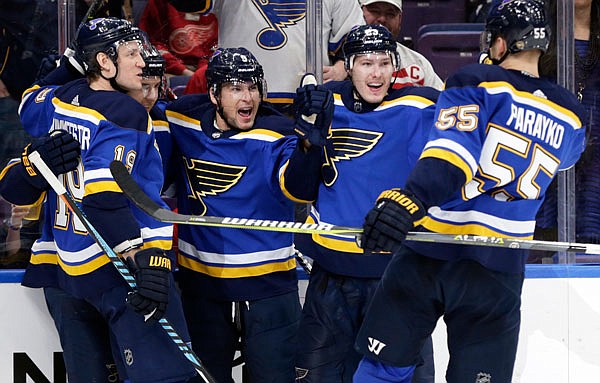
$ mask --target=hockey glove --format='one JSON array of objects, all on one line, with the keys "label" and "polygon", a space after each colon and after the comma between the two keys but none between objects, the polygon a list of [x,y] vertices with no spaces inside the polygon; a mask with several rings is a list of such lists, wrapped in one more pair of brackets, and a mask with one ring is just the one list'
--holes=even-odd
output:
[{"label": "hockey glove", "polygon": [[65,131],[58,130],[39,141],[26,146],[22,154],[22,163],[29,177],[27,179],[31,185],[40,190],[47,190],[49,185],[42,175],[36,170],[29,160],[28,156],[33,152],[37,151],[42,159],[50,169],[56,175],[68,172],[76,169],[79,161],[80,149],[80,145],[78,141],[74,139],[72,135]]},{"label": "hockey glove", "polygon": [[143,315],[146,322],[150,322],[157,321],[162,318],[167,308],[170,285],[171,261],[167,256],[163,250],[156,248],[149,248],[138,251],[134,256],[135,260],[130,257],[126,258],[127,264],[130,270],[135,276],[137,286],[136,290],[132,292],[128,295],[127,302],[136,312]]},{"label": "hockey glove", "polygon": [[[297,94],[294,102],[295,118],[295,126],[297,134],[303,139],[307,139],[313,145],[323,147],[329,134],[330,127],[333,117],[334,104],[333,93],[329,90],[325,89],[322,85],[308,84],[300,87],[296,90]],[[306,78],[313,75],[305,75]],[[307,83],[304,79],[302,83]]]},{"label": "hockey glove", "polygon": [[54,54],[50,54],[43,57],[40,63],[36,77],[35,82],[37,83],[51,72],[56,69],[61,58],[61,56]]},{"label": "hockey glove", "polygon": [[414,227],[414,223],[424,217],[426,213],[425,209],[421,202],[410,192],[399,189],[391,189],[381,193],[377,200],[375,207],[367,214],[363,228],[363,235],[361,239],[361,245],[364,249],[365,253],[385,251],[395,252],[399,249],[407,234]]}]

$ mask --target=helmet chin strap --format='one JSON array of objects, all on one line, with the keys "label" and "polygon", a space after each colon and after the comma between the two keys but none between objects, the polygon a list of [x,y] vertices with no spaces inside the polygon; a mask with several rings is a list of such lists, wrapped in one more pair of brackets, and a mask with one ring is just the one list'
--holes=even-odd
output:
[{"label": "helmet chin strap", "polygon": [[227,120],[224,114],[224,109],[221,104],[220,99],[217,97],[215,97],[217,101],[217,107],[216,111],[217,113],[225,123],[231,131],[232,130],[239,131],[239,129],[238,128],[231,125]]},{"label": "helmet chin strap", "polygon": [[[497,58],[492,58],[491,49],[493,44],[490,44],[490,45],[487,51],[488,57],[492,64],[495,65],[500,65],[508,56],[510,52],[509,51],[508,46],[506,46],[506,48],[503,54],[500,58],[496,59]],[[494,36],[496,37],[492,37],[491,41],[493,42],[499,37],[507,44],[505,40],[500,36]]]},{"label": "helmet chin strap", "polygon": [[117,82],[116,79],[118,75],[119,71],[119,68],[116,62],[117,61],[112,60],[115,66],[116,72],[115,70],[115,74],[116,75],[111,78],[109,78],[103,75],[101,70],[100,72],[100,76],[104,79],[108,81],[115,90],[120,92],[123,93],[127,93],[127,91],[120,86]]},{"label": "helmet chin strap", "polygon": [[493,65],[499,65],[508,57],[509,53],[509,52],[507,49],[504,54],[498,59],[493,58],[490,56],[488,56],[489,60],[491,61]]}]

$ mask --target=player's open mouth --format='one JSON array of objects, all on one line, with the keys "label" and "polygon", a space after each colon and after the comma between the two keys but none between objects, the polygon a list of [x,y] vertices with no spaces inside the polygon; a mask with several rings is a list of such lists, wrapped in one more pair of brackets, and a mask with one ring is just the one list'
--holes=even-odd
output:
[{"label": "player's open mouth", "polygon": [[378,91],[383,85],[383,83],[368,83],[367,85],[371,90]]},{"label": "player's open mouth", "polygon": [[239,109],[238,112],[239,115],[244,118],[248,118],[250,117],[252,112],[252,108],[241,108],[243,109]]}]

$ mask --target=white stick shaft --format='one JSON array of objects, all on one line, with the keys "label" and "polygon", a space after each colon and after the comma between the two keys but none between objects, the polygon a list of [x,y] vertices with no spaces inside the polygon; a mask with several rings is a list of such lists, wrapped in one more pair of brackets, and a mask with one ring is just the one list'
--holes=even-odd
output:
[{"label": "white stick shaft", "polygon": [[[312,74],[307,74],[302,78],[301,85],[301,86],[312,85],[317,85],[317,81],[315,76]],[[309,123],[314,124],[316,120],[317,116],[316,114],[313,114],[309,116],[302,115],[302,119]]]},{"label": "white stick shaft", "polygon": [[37,169],[50,185],[55,192],[60,195],[66,194],[66,190],[62,184],[42,159],[40,155],[36,150],[28,155],[30,162],[34,164]]}]

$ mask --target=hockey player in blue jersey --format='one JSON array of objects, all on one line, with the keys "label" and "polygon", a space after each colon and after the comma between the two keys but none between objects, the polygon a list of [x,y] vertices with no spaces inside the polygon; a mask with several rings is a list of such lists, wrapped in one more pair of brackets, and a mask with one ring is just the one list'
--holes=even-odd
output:
[{"label": "hockey player in blue jersey", "polygon": [[462,69],[448,79],[436,107],[436,121],[428,142],[404,187],[383,191],[365,219],[362,243],[366,251],[393,251],[394,255],[379,284],[357,338],[356,346],[364,356],[354,377],[356,383],[387,382],[409,382],[423,342],[433,331],[439,318],[443,316],[447,326],[450,359],[446,374],[448,383],[482,382],[511,383],[520,326],[521,293],[524,277],[525,250],[484,247],[404,242],[407,232],[417,225],[417,229],[443,233],[532,239],[536,214],[549,184],[557,173],[574,165],[584,148],[585,128],[581,124],[583,114],[575,96],[563,88],[538,77],[538,59],[547,48],[550,33],[543,2],[536,0],[494,1],[487,19],[483,40],[494,65],[473,64]]},{"label": "hockey player in blue jersey", "polygon": [[[74,382],[88,382],[107,383],[116,382],[118,375],[116,365],[111,351],[109,331],[105,320],[93,306],[83,299],[77,298],[62,289],[55,287],[44,287],[44,293],[49,312],[54,320],[60,339],[68,380]],[[142,36],[142,48],[141,52],[145,65],[142,70],[142,88],[129,90],[127,94],[143,105],[151,116],[154,129],[165,124],[164,114],[159,108],[155,107],[164,74],[165,61],[158,51],[150,43],[141,30]],[[61,85],[73,80],[84,77],[84,63],[76,61],[79,54],[69,56],[65,55],[61,60],[61,65],[37,83],[40,85]],[[28,133],[35,135],[43,134],[44,130],[32,131],[29,125]]]},{"label": "hockey player in blue jersey", "polygon": [[[296,122],[283,116],[261,100],[267,95],[262,66],[246,48],[226,48],[215,51],[206,70],[209,95],[187,95],[171,103],[166,110],[171,142],[165,137],[159,139],[160,150],[172,144],[172,153],[169,174],[177,174],[177,207],[181,214],[240,217],[255,219],[294,220],[294,202],[306,203],[315,199],[323,157],[323,150],[333,111],[333,95],[320,86],[310,85],[299,89]],[[294,368],[300,307],[292,233],[179,225],[178,230],[178,280],[194,349],[217,380],[223,383],[232,383],[232,365],[239,338],[247,377],[251,382],[292,383],[295,379]],[[315,120],[301,118],[315,114]],[[298,139],[294,131],[300,135],[309,139]]]},{"label": "hockey player in blue jersey", "polygon": [[[345,65],[351,80],[325,85],[334,92],[335,105],[331,139],[318,196],[309,218],[310,222],[322,222],[335,225],[360,226],[366,214],[381,191],[404,183],[424,145],[432,124],[438,91],[427,87],[408,87],[392,91],[393,74],[400,64],[394,38],[385,27],[377,25],[358,26],[350,32],[342,48],[345,58]],[[360,355],[352,348],[368,303],[392,254],[380,254],[366,258],[351,235],[309,235],[296,235],[296,244],[303,253],[313,258],[314,262],[306,295],[299,332],[302,336],[296,365],[298,382],[333,383],[351,382],[353,374],[360,360]],[[414,382],[433,382],[433,367],[432,346],[430,341],[424,350],[425,363],[419,370]]]},{"label": "hockey player in blue jersey", "polygon": [[[111,247],[123,257],[135,275],[137,287],[133,293],[106,256],[64,204],[52,191],[48,191],[45,216],[54,218],[45,221],[41,237],[32,248],[32,258],[22,284],[32,287],[58,287],[76,298],[84,300],[96,308],[108,324],[114,357],[119,362],[119,375],[133,382],[184,382],[196,375],[194,368],[156,320],[165,315],[185,341],[189,339],[178,295],[172,280],[169,257],[165,253],[171,246],[172,226],[153,220],[130,205],[110,175],[107,164],[116,159],[125,162],[136,179],[159,204],[159,193],[163,182],[160,157],[155,146],[154,133],[146,111],[143,106],[125,93],[142,90],[143,61],[140,32],[125,20],[107,18],[93,20],[84,24],[76,39],[78,60],[84,63],[87,78],[70,82],[63,86],[33,87],[25,93],[21,106],[21,118],[25,128],[32,131],[46,125],[50,131],[66,131],[78,140],[81,148],[81,162],[75,171],[62,175],[61,179],[74,198],[80,201],[87,216]],[[5,169],[3,178],[23,187],[2,190],[6,199],[22,204],[39,197],[48,186],[26,159],[32,148],[26,148],[22,162]]]}]

